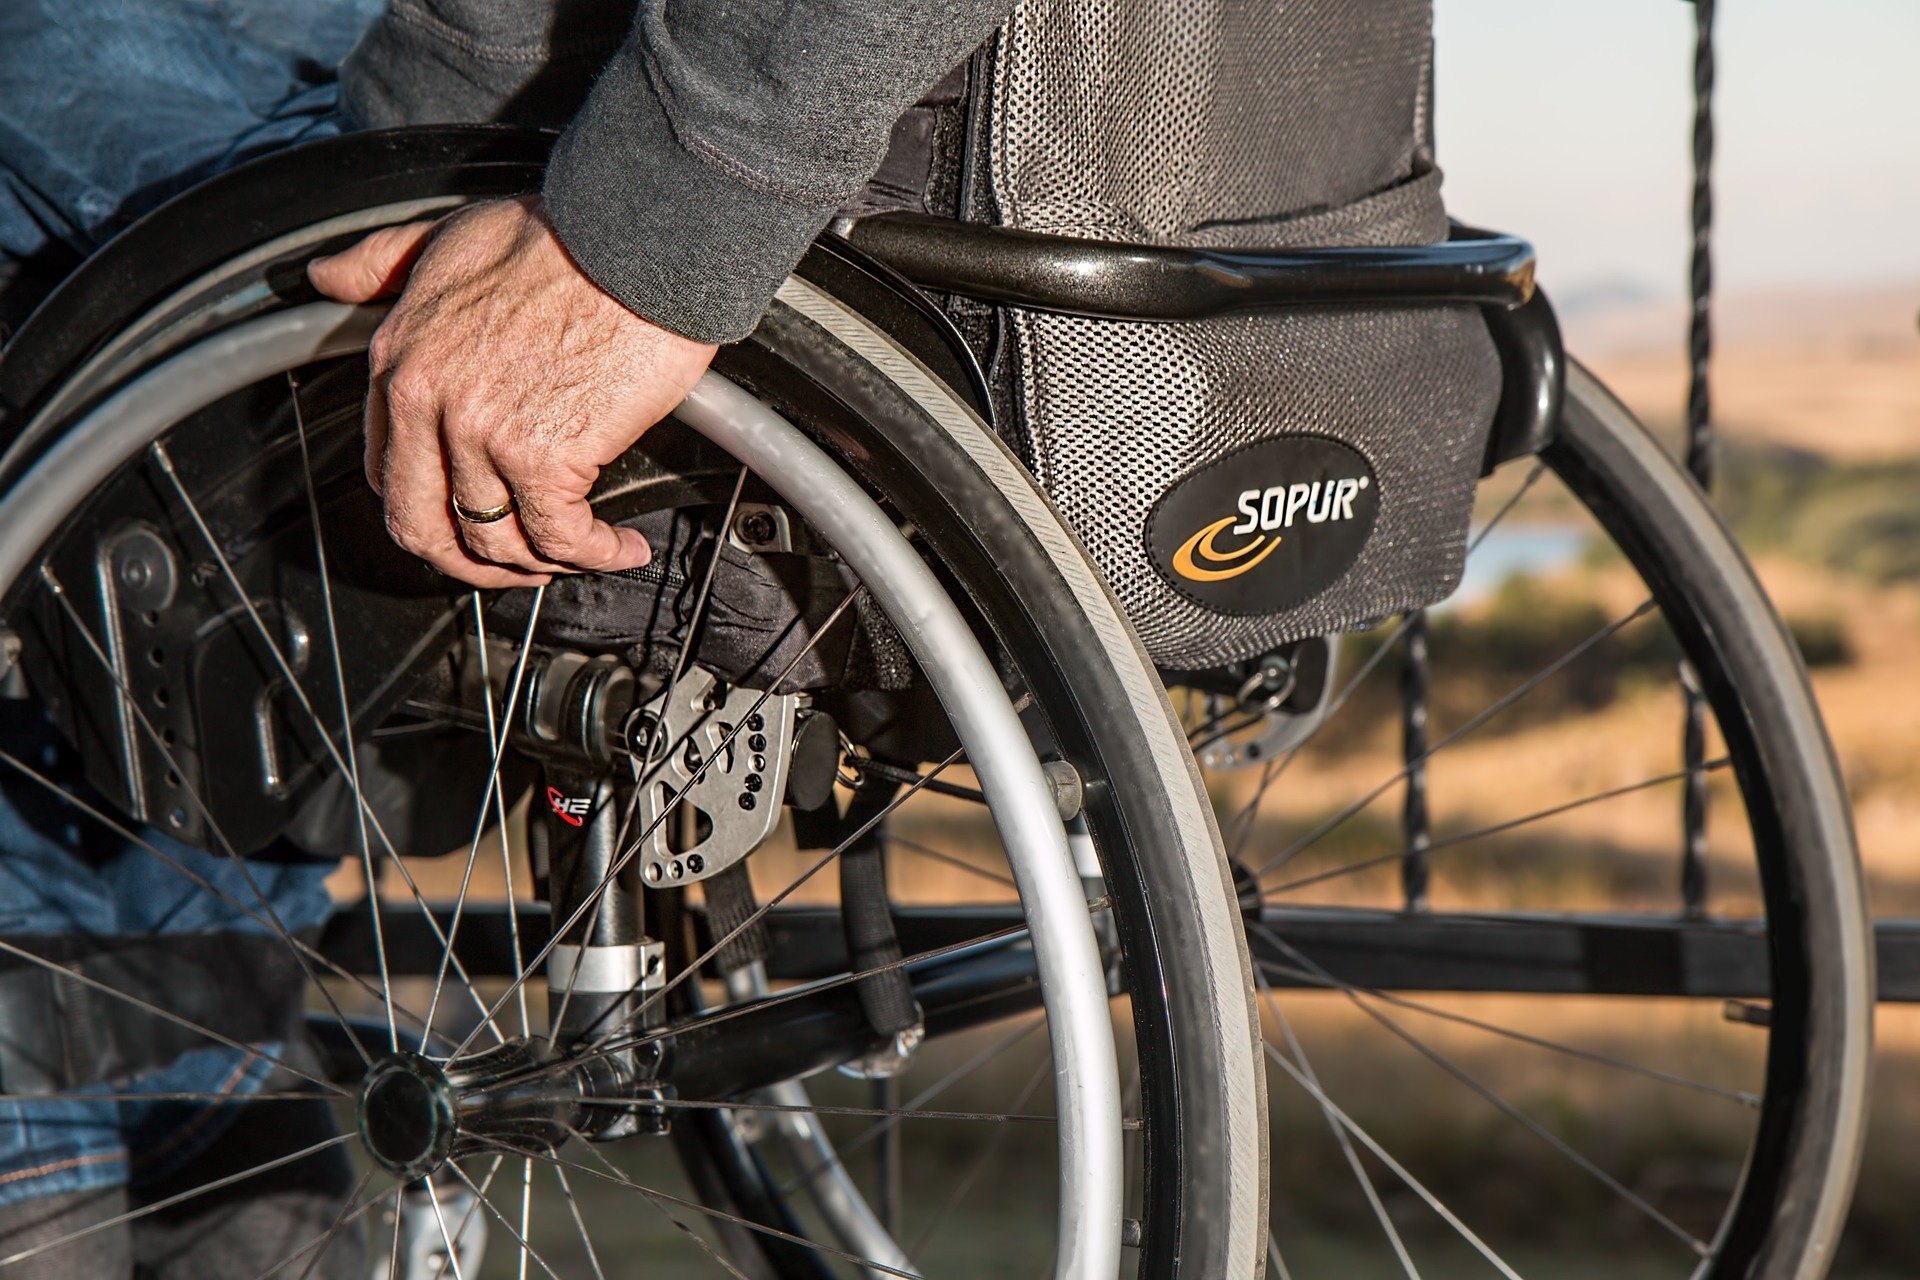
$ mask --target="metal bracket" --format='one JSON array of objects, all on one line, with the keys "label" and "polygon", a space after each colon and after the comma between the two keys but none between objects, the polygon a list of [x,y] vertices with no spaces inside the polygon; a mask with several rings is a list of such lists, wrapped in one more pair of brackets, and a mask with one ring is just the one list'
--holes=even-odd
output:
[{"label": "metal bracket", "polygon": [[[1293,683],[1301,664],[1288,668],[1285,690],[1269,700],[1258,730],[1247,736],[1222,737],[1200,749],[1199,762],[1208,770],[1227,771],[1258,765],[1263,766],[1307,740],[1328,714],[1331,689],[1336,667],[1337,646],[1333,646],[1319,667],[1318,687],[1301,687]],[[1260,692],[1250,679],[1237,700],[1244,704]],[[1209,707],[1226,699],[1208,698]]]},{"label": "metal bracket", "polygon": [[[646,834],[641,853],[641,878],[645,885],[678,885],[702,880],[740,861],[772,834],[780,819],[796,716],[803,694],[769,695],[744,687],[723,688],[710,673],[696,666],[663,696],[663,702],[640,712],[654,717],[643,736],[649,742],[663,743],[672,750],[643,773],[639,788],[639,819]],[[675,848],[664,815],[683,802],[698,812],[699,839]]]}]

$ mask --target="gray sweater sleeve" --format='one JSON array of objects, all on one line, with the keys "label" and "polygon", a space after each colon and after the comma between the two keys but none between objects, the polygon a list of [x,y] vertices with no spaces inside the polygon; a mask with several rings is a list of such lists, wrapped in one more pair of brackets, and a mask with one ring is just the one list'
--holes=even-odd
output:
[{"label": "gray sweater sleeve", "polygon": [[500,120],[566,127],[544,181],[548,209],[563,241],[589,276],[637,313],[694,339],[727,342],[748,333],[807,244],[880,164],[894,120],[989,34],[1013,0],[642,0],[636,13],[632,0],[394,0],[340,68],[348,118],[361,127]]},{"label": "gray sweater sleeve", "polygon": [[643,0],[626,41],[614,54],[556,148],[544,182],[548,211],[560,236],[588,276],[639,314],[694,339],[725,343],[748,333],[806,246],[881,162],[892,123],[934,82],[987,36],[1011,5],[1005,0]]}]

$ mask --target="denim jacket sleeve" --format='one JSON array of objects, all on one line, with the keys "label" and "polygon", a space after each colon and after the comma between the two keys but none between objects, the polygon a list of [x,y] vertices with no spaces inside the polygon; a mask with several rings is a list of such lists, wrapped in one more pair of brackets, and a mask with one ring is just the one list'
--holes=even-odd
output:
[{"label": "denim jacket sleeve", "polygon": [[619,41],[625,14],[616,0],[398,0],[342,68],[348,114],[364,125],[507,118],[542,123],[564,118],[555,105],[574,101],[593,65],[600,73],[554,149],[544,184],[548,211],[561,238],[587,275],[635,312],[696,340],[726,342],[748,333],[805,247],[880,163],[893,122],[935,81],[987,37],[1011,5],[1002,0],[642,0]]}]

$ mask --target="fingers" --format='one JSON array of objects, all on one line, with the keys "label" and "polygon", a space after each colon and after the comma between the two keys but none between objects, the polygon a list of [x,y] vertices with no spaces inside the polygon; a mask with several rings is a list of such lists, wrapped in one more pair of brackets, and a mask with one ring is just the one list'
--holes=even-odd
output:
[{"label": "fingers", "polygon": [[430,220],[385,228],[371,234],[341,252],[313,259],[308,265],[309,280],[320,293],[342,303],[363,303],[400,294],[413,265],[441,220]]},{"label": "fingers", "polygon": [[579,571],[607,572],[641,567],[651,560],[651,547],[637,530],[616,526],[597,518],[585,494],[586,485],[571,486],[551,478],[508,474],[508,483],[515,497],[517,524],[531,550],[543,563],[566,566]]},{"label": "fingers", "polygon": [[480,558],[464,544],[451,507],[448,465],[441,451],[437,426],[424,432],[395,423],[390,431],[380,484],[389,534],[397,544],[449,575],[476,586],[492,588],[536,585],[549,581],[546,573],[529,573]]},{"label": "fingers", "polygon": [[383,493],[388,416],[384,375],[375,374],[371,377],[363,416],[364,446],[363,466],[368,483],[376,494]]},{"label": "fingers", "polygon": [[[480,522],[459,519],[457,506],[454,513],[457,535],[469,553],[488,562],[534,574],[547,574],[571,571],[568,564],[547,559],[533,549],[516,512],[494,521]],[[452,498],[469,511],[487,511],[518,500],[484,454],[457,446],[449,433],[443,435],[442,443],[448,462]]]}]

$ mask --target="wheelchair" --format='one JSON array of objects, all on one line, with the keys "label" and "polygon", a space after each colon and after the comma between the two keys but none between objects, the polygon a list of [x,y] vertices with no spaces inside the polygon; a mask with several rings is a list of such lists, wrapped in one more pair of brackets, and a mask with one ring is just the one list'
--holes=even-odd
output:
[{"label": "wheelchair", "polygon": [[[85,760],[95,797],[57,793],[75,819],[241,859],[287,844],[347,861],[336,916],[317,938],[279,929],[261,903],[242,904],[302,974],[315,1058],[287,1060],[298,1087],[330,1096],[361,1178],[328,1230],[274,1263],[293,1277],[361,1238],[377,1275],[611,1275],[636,1265],[740,1276],[1052,1274],[1212,1277],[1307,1274],[1328,1246],[1314,1219],[1359,1226],[1391,1269],[1458,1254],[1504,1274],[1558,1273],[1599,1238],[1634,1237],[1673,1275],[1817,1275],[1833,1251],[1862,1137],[1873,966],[1846,798],[1793,642],[1705,497],[1616,399],[1564,355],[1524,244],[1480,235],[1418,250],[1152,254],[894,214],[821,237],[761,323],[595,490],[601,514],[647,530],[657,561],[633,573],[494,595],[454,590],[391,548],[358,468],[365,346],[381,312],[317,300],[302,265],[370,230],[537,186],[548,138],[455,127],[341,138],[257,162],[197,189],[111,243],[45,304],[0,360],[0,556],[8,679],[43,702]],[[1590,530],[1567,572],[1605,606],[1492,672],[1471,602],[1282,644],[1260,659],[1203,670],[1155,665],[1076,536],[1001,433],[994,390],[939,297],[1067,315],[1157,321],[1294,306],[1481,305],[1503,361],[1499,412],[1479,479],[1478,555],[1535,509]],[[1634,712],[1619,690],[1682,670],[1712,711],[1702,766],[1622,779],[1605,754]],[[1679,908],[1666,878],[1577,824],[1617,800],[1684,790],[1717,816]],[[7,942],[10,960],[75,979],[96,1008],[138,1002],[125,1039],[245,1041],[216,1001],[122,983]],[[1451,761],[1489,740],[1495,789],[1525,811],[1478,829],[1436,830]],[[1397,1149],[1412,1099],[1458,1086],[1460,1158]],[[1526,772],[1543,736],[1592,745],[1583,795],[1549,796]],[[1491,1183],[1532,1223],[1477,1220],[1468,1199]],[[1542,620],[1556,579],[1539,574],[1516,608]],[[44,786],[30,762],[1,756],[8,791]],[[1386,697],[1392,672],[1422,685],[1417,716]],[[1707,1166],[1706,1188],[1646,1171]],[[1544,1150],[1565,1177],[1519,1175]],[[1397,751],[1384,783],[1362,766]]]}]

